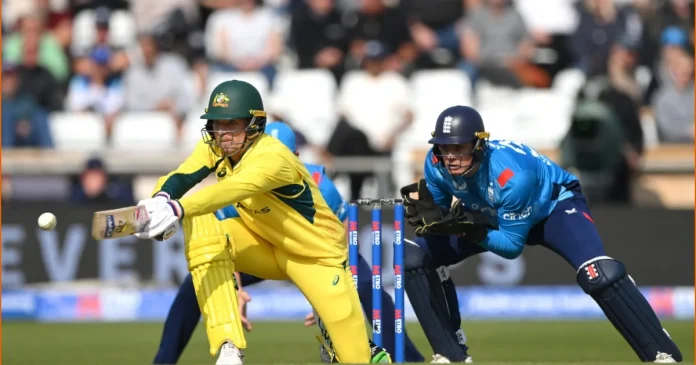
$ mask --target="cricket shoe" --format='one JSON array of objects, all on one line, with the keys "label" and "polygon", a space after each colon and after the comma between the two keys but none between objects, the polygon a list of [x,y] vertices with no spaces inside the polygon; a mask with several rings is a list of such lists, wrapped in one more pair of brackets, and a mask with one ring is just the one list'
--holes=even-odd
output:
[{"label": "cricket shoe", "polygon": [[[430,364],[443,364],[450,363],[449,359],[439,354],[435,354],[437,355],[433,355],[433,359]],[[463,363],[473,364],[473,360],[472,357],[467,355],[464,359]]]},{"label": "cricket shoe", "polygon": [[389,354],[385,349],[378,346],[370,340],[369,342],[371,353],[371,363],[376,364],[388,364],[393,363]]},{"label": "cricket shoe", "polygon": [[329,353],[323,344],[321,344],[320,347],[320,358],[322,362],[327,364],[334,363],[338,363],[337,359]]},{"label": "cricket shoe", "polygon": [[655,363],[676,363],[677,361],[669,354],[661,352],[657,352],[656,358],[654,362]]},{"label": "cricket shoe", "polygon": [[315,336],[318,341],[319,341],[320,345],[320,358],[323,363],[339,363],[339,362],[331,345],[327,339],[319,333],[316,333]]},{"label": "cricket shoe", "polygon": [[241,350],[239,349],[231,343],[225,342],[221,347],[217,361],[216,360],[216,365],[242,365],[243,363],[244,356]]}]

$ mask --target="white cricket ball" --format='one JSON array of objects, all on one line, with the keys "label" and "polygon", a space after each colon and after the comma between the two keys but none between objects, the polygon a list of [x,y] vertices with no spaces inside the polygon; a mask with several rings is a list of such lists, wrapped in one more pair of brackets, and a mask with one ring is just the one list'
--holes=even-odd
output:
[{"label": "white cricket ball", "polygon": [[44,230],[51,230],[55,228],[57,224],[57,219],[55,215],[51,213],[48,212],[41,214],[38,219],[38,226]]}]

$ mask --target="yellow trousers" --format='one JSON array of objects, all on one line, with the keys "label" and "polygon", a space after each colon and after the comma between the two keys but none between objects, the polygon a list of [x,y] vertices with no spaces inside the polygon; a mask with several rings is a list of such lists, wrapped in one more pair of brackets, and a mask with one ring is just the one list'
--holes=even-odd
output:
[{"label": "yellow trousers", "polygon": [[[341,363],[369,363],[371,358],[365,322],[358,294],[346,265],[337,261],[335,265],[319,265],[312,260],[289,253],[251,231],[240,218],[230,218],[220,222],[212,213],[190,219],[185,218],[184,225],[187,258],[193,278],[199,305],[203,314],[212,356],[216,353],[222,343],[230,341],[240,348],[246,348],[246,343],[240,320],[233,274],[235,270],[270,280],[291,280],[300,290],[317,313],[328,335],[327,341]],[[227,244],[227,255],[220,251]],[[224,274],[217,269],[231,270]],[[213,269],[214,275],[207,274]]]}]

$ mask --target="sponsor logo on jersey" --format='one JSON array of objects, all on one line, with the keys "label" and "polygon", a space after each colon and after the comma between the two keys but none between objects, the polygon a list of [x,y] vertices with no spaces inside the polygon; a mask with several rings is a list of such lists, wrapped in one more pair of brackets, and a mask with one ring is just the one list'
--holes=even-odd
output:
[{"label": "sponsor logo on jersey", "polygon": [[270,208],[268,207],[264,207],[259,210],[253,209],[248,208],[243,205],[241,205],[243,204],[239,202],[236,204],[236,208],[240,208],[251,212],[255,214],[265,214],[270,212]]},{"label": "sponsor logo on jersey", "polygon": [[528,218],[531,214],[532,210],[532,206],[530,206],[526,208],[521,212],[514,212],[504,213],[502,217],[504,220],[513,221],[522,220]]}]

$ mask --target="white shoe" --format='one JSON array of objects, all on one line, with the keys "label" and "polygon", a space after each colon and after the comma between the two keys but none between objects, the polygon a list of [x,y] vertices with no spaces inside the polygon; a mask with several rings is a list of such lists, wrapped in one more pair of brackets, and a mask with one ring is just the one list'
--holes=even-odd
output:
[{"label": "white shoe", "polygon": [[221,347],[218,358],[215,365],[242,365],[243,363],[244,356],[241,350],[236,347],[232,343],[226,342]]},{"label": "white shoe", "polygon": [[[432,359],[431,364],[443,364],[450,363],[449,359],[441,355],[437,354],[433,356],[433,361]],[[469,364],[473,364],[473,360],[471,356],[467,356],[464,360],[463,362]]]},{"label": "white shoe", "polygon": [[658,352],[655,359],[654,363],[675,363],[677,362],[673,359],[672,355],[660,352]]},{"label": "white shoe", "polygon": [[435,354],[434,356],[433,354],[433,359],[431,362],[431,364],[443,364],[450,363],[450,361],[445,357],[439,354]]}]

